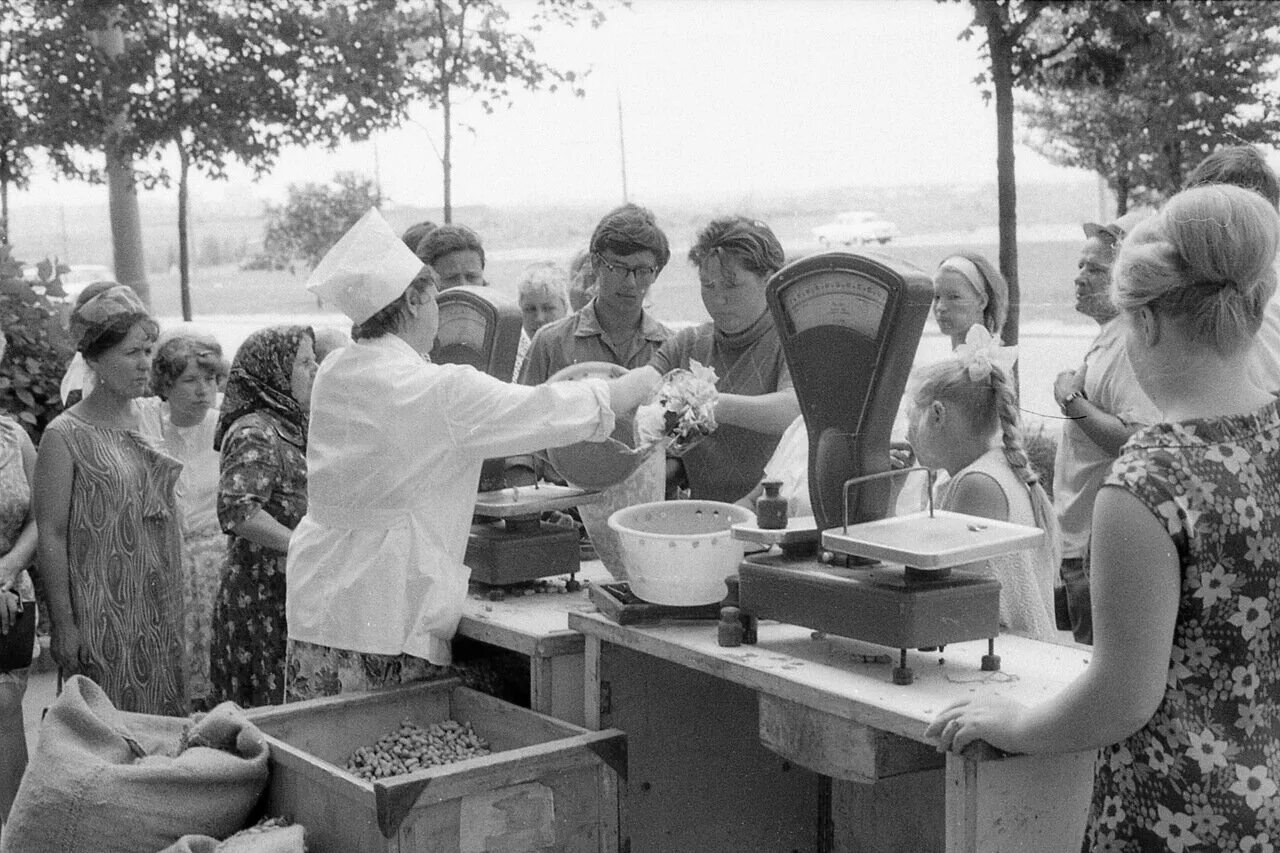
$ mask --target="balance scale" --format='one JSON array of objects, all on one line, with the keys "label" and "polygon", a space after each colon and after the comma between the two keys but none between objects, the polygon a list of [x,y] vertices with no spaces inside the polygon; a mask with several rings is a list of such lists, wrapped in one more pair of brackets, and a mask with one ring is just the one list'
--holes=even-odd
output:
[{"label": "balance scale", "polygon": [[745,642],[754,642],[756,621],[771,619],[900,650],[893,683],[910,684],[915,676],[907,663],[908,649],[936,649],[951,643],[987,639],[989,644],[982,669],[999,669],[993,643],[999,632],[999,582],[983,574],[955,567],[1035,546],[1044,535],[1039,529],[932,508],[906,516],[890,517],[890,478],[907,473],[890,471],[890,435],[932,299],[931,281],[918,268],[885,257],[831,251],[795,261],[776,273],[767,284],[767,299],[778,329],[809,436],[809,484],[813,517],[789,520],[786,530],[764,530],[753,525],[735,525],[734,537],[781,548],[781,553],[747,557],[735,582]]},{"label": "balance scale", "polygon": [[[598,501],[600,493],[538,481],[532,455],[484,460],[464,563],[472,570],[472,580],[495,588],[553,576],[570,575],[567,587],[571,592],[581,587],[573,576],[580,570],[579,533],[575,530],[540,521],[544,513]],[[487,287],[465,285],[445,290],[438,295],[439,326],[431,357],[434,363],[467,364],[504,381],[511,381],[523,323],[517,303]]]}]

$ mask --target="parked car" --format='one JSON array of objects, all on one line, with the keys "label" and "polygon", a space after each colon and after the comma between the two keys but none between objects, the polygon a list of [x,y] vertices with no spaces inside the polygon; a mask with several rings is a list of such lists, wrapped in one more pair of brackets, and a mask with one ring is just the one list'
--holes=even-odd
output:
[{"label": "parked car", "polygon": [[820,244],[827,246],[835,244],[850,245],[874,242],[884,244],[900,235],[897,225],[881,218],[875,213],[864,211],[851,211],[838,214],[834,221],[815,228],[812,232]]}]

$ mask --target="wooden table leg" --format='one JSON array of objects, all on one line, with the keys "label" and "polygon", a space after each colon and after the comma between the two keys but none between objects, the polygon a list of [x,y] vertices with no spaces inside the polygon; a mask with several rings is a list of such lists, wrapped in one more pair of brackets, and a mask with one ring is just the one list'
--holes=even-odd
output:
[{"label": "wooden table leg", "polygon": [[1080,848],[1091,795],[1095,752],[1048,756],[1020,756],[994,761],[975,762],[948,753],[946,769],[946,853],[1011,853],[1034,850],[1038,853],[1076,853]]}]

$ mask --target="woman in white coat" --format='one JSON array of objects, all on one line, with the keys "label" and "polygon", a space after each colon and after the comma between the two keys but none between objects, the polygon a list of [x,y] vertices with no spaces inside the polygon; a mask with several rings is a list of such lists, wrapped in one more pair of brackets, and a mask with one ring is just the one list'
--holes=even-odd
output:
[{"label": "woman in white coat", "polygon": [[438,329],[437,276],[408,250],[376,211],[370,211],[330,252],[313,273],[309,289],[341,308],[355,323],[354,342],[324,361],[313,388],[307,457],[309,509],[291,538],[287,566],[287,608],[290,644],[286,693],[289,701],[390,685],[421,678],[451,661],[450,643],[460,616],[470,572],[463,562],[482,460],[587,440],[605,440],[614,429],[614,412],[629,413],[652,394],[660,380],[656,372],[644,367],[617,379],[523,386],[503,382],[463,365],[435,365],[421,355],[430,351]]}]

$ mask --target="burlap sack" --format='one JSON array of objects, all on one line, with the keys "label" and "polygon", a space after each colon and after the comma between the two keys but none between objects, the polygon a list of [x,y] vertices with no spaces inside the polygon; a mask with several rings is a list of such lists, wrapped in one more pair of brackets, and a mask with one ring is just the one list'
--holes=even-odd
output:
[{"label": "burlap sack", "polygon": [[278,827],[263,831],[247,830],[240,832],[221,842],[214,838],[206,836],[186,836],[159,853],[305,853],[304,832],[302,826],[294,825],[286,827]]},{"label": "burlap sack", "polygon": [[268,748],[262,733],[231,703],[223,703],[199,721],[119,712],[96,683],[82,676],[73,676],[48,710],[40,727],[38,744],[19,787],[0,849],[0,853],[136,853],[162,850],[185,835],[200,834],[224,839],[244,826],[268,779]]}]

